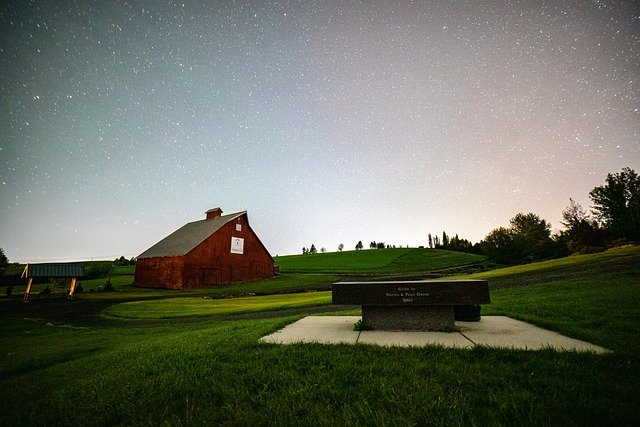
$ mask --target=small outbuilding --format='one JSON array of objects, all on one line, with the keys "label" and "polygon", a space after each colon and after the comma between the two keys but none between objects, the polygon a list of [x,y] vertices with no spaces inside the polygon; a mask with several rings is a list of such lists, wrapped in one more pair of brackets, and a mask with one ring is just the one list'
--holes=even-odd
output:
[{"label": "small outbuilding", "polygon": [[206,211],[206,219],[188,223],[151,247],[137,257],[134,284],[139,287],[174,289],[188,289],[269,278],[273,277],[275,271],[274,260],[250,226],[246,211],[225,215],[219,207]]}]

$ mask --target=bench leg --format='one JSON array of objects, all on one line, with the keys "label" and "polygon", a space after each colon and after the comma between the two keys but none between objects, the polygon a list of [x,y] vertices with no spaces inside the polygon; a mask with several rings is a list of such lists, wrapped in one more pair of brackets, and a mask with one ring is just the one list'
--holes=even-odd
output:
[{"label": "bench leg", "polygon": [[451,331],[455,330],[454,310],[452,306],[362,306],[362,320],[364,324],[370,327],[374,330],[382,330],[395,331],[402,330],[425,331]]},{"label": "bench leg", "polygon": [[481,305],[458,305],[454,307],[454,316],[456,321],[475,322],[480,321],[481,317]]}]

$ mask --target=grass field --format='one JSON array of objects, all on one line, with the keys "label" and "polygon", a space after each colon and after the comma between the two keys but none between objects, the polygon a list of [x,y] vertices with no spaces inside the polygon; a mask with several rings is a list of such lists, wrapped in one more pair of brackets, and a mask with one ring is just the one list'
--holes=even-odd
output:
[{"label": "grass field", "polygon": [[121,303],[106,309],[103,313],[110,316],[130,318],[159,318],[205,316],[228,314],[235,314],[291,308],[327,305],[331,303],[331,291],[319,292],[293,293],[275,295],[255,296],[236,298],[218,299],[197,297],[167,298]]},{"label": "grass field", "polygon": [[[123,285],[111,303],[88,294],[74,303],[59,299],[37,299],[25,308],[18,299],[0,298],[0,425],[336,425],[353,424],[382,425],[432,424],[443,425],[634,425],[640,423],[640,275],[640,247],[624,247],[601,253],[481,273],[492,285],[492,304],[483,308],[483,314],[502,314],[529,321],[614,350],[605,355],[547,350],[536,352],[482,348],[459,350],[436,347],[414,348],[386,348],[364,345],[275,345],[258,343],[258,339],[306,315],[304,309],[313,310],[323,292],[289,295],[296,310],[277,305],[282,295],[208,300],[206,292],[149,292],[154,299],[137,306],[121,304],[125,298],[139,298],[136,290]],[[73,313],[64,321],[54,319],[49,312],[57,307],[91,307],[94,303],[120,318],[79,319]],[[271,288],[277,292],[305,287],[292,282],[324,274],[285,277]],[[244,292],[254,292],[265,283],[242,284]],[[310,281],[308,287],[317,287],[320,282]],[[380,274],[391,273],[380,266]],[[172,312],[174,304],[184,304]]]},{"label": "grass field", "polygon": [[275,258],[283,273],[312,273],[335,274],[364,275],[406,275],[444,271],[452,269],[462,269],[480,265],[486,260],[484,256],[443,250],[408,248],[383,249],[326,253],[287,256]]}]

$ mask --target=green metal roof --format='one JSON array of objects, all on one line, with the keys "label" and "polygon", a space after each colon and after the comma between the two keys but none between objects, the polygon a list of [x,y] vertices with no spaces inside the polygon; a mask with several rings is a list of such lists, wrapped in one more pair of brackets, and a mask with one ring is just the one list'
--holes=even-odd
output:
[{"label": "green metal roof", "polygon": [[48,263],[46,264],[28,264],[26,269],[27,273],[27,277],[84,277],[84,265],[75,263]]}]

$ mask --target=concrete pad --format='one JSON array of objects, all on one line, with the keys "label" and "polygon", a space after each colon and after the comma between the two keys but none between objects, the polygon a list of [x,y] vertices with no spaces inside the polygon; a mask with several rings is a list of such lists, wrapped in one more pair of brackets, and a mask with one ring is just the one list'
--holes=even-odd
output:
[{"label": "concrete pad", "polygon": [[436,345],[455,348],[470,348],[475,345],[461,334],[454,332],[429,332],[407,331],[362,331],[359,336],[358,343],[369,344],[373,344],[383,346],[400,346],[402,347]]},{"label": "concrete pad", "polygon": [[349,343],[354,344],[357,342],[359,331],[354,331],[354,325],[360,318],[360,316],[308,316],[274,333],[261,338],[260,341],[265,342],[283,344],[288,344],[300,342],[307,343],[315,342],[320,343],[329,343],[333,344],[342,343]]},{"label": "concrete pad", "polygon": [[597,353],[604,353],[610,351],[605,348],[572,338],[503,316],[483,316],[479,322],[455,322],[459,332],[373,331],[356,331],[352,329],[361,316],[308,316],[274,333],[261,338],[260,342],[281,344],[302,343],[322,343],[331,344],[344,343],[353,344],[357,343],[387,346],[420,346],[437,345],[455,348],[470,348],[477,345],[502,348],[534,350],[549,348],[560,350],[589,351]]},{"label": "concrete pad", "polygon": [[599,353],[609,352],[605,348],[582,341],[564,336],[558,333],[540,328],[536,326],[504,316],[483,316],[479,322],[456,322],[456,325],[464,336],[476,344],[493,347],[538,350],[548,348],[563,350],[588,351]]}]

